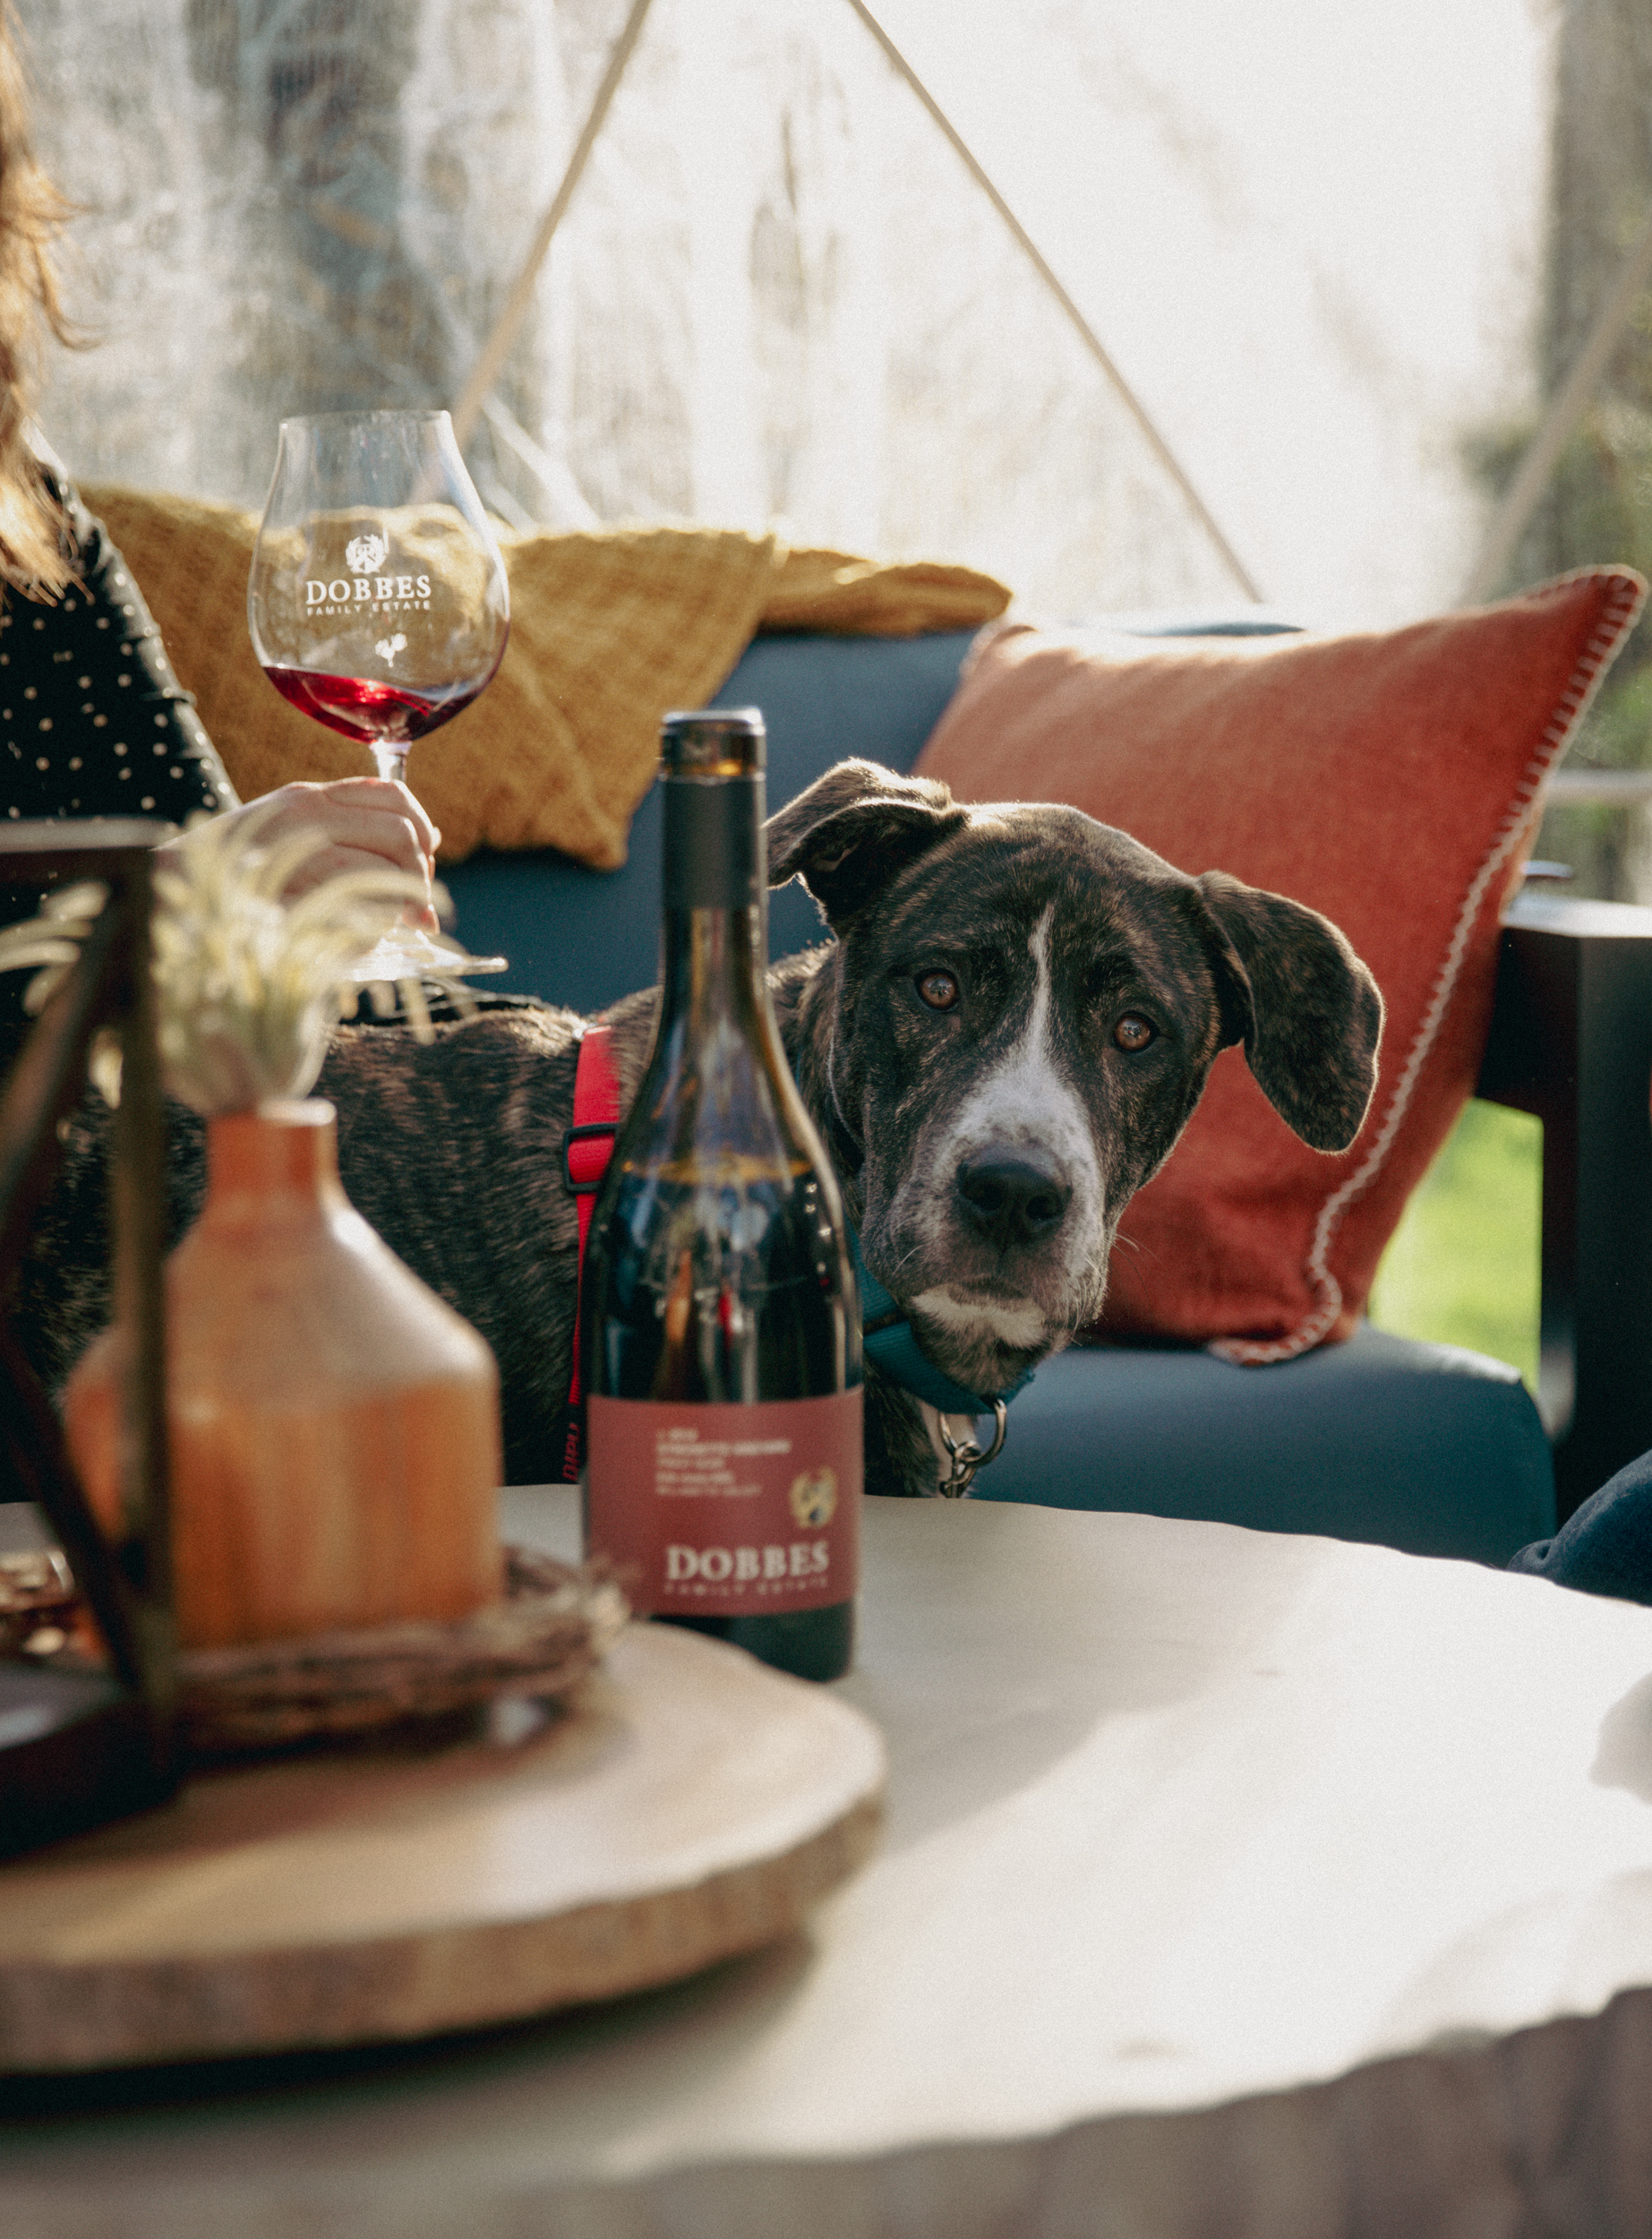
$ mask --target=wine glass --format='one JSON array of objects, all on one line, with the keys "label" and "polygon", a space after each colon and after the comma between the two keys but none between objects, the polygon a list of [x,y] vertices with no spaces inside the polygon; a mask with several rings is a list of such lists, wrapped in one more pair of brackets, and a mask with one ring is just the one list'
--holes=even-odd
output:
[{"label": "wine glass", "polygon": [[[504,563],[443,409],[383,409],[294,416],[281,420],[276,465],[247,586],[249,625],[255,655],[270,681],[292,705],[372,751],[380,776],[405,782],[408,747],[471,704],[492,677],[503,655],[509,624]],[[355,970],[364,982],[505,967],[505,958],[472,959],[454,944],[408,926],[386,934]]]}]

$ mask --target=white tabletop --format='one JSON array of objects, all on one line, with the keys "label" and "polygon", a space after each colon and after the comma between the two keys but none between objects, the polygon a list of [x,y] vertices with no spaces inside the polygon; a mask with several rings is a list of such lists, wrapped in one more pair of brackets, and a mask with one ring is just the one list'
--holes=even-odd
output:
[{"label": "white tabletop", "polygon": [[[892,1755],[888,1831],[879,1857],[790,1944],[663,1993],[308,2081],[256,2074],[238,2089],[72,2114],[36,2109],[0,2123],[0,2226],[8,2239],[517,2239],[528,2233],[768,2239],[801,2235],[1036,2233],[1512,2233],[1543,2202],[1541,2229],[1597,2235],[1652,2229],[1652,1612],[1467,1566],[1215,1526],[993,1504],[869,1503],[861,1653],[842,1691],[884,1727]],[[507,1535],[572,1550],[572,1494],[509,1494]]]}]

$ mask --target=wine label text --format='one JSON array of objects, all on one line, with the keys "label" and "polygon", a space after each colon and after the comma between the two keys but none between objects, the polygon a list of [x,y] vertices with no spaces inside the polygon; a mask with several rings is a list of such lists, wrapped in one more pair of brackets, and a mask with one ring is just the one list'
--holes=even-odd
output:
[{"label": "wine label text", "polygon": [[588,1411],[587,1534],[590,1549],[626,1567],[634,1607],[651,1614],[754,1615],[825,1606],[852,1598],[856,1590],[861,1473],[861,1394],[858,1390],[809,1399],[738,1404],[689,1404],[592,1397]]}]

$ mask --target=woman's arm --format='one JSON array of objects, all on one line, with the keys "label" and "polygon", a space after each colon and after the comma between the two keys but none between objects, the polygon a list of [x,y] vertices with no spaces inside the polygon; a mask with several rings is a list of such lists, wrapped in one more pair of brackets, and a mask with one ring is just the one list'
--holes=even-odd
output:
[{"label": "woman's arm", "polygon": [[6,588],[0,620],[0,795],[9,819],[122,815],[155,817],[182,824],[193,813],[235,805],[236,796],[188,696],[177,682],[147,605],[120,553],[69,486],[52,476],[48,484],[62,507],[76,577],[53,604]]},{"label": "woman's arm", "polygon": [[[55,604],[31,600],[7,588],[0,611],[0,805],[10,820],[132,815],[183,825],[198,813],[245,814],[188,695],[179,684],[142,595],[117,547],[66,482],[49,477],[74,548],[76,577]],[[263,799],[278,802],[271,837],[311,828],[325,842],[294,876],[295,894],[340,871],[388,864],[429,880],[439,834],[407,787],[364,777],[285,786]],[[33,916],[42,899],[39,889],[0,889],[0,922]],[[0,987],[0,1015],[13,1016],[21,997],[21,983]],[[434,929],[435,915],[427,906],[408,914]],[[184,832],[162,853],[189,845]]]}]

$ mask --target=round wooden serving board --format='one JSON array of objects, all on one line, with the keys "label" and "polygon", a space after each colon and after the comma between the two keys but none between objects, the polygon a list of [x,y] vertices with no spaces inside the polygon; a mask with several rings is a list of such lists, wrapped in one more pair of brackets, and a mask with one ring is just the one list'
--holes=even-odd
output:
[{"label": "round wooden serving board", "polygon": [[778,1938],[865,1858],[876,1837],[885,1772],[882,1737],[862,1715],[826,1690],[775,1674],[736,1650],[676,1628],[633,1624],[565,1716],[513,1747],[470,1744],[426,1755],[339,1754],[205,1774],[163,1809],[0,1866],[0,2071],[47,2072],[406,2037],[496,2022],[671,1980]]}]

